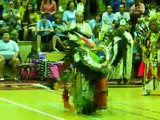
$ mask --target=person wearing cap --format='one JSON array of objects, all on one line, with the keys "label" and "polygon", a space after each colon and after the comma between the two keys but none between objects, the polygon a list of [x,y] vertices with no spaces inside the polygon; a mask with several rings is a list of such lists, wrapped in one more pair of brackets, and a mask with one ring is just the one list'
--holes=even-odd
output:
[{"label": "person wearing cap", "polygon": [[119,84],[121,84],[122,79],[124,84],[129,84],[130,82],[131,77],[132,63],[132,57],[133,43],[133,39],[130,33],[126,31],[127,21],[126,23],[125,19],[122,19],[120,22],[120,24],[117,31],[116,32],[113,39],[114,41],[114,47],[113,47],[115,59],[119,58],[121,60],[114,60],[119,62],[115,63],[112,64],[115,66],[113,74],[110,75],[110,79],[114,79],[118,81],[116,82]]},{"label": "person wearing cap", "polygon": [[132,54],[134,42],[132,37],[130,33],[127,31],[128,27],[128,24],[125,19],[122,19],[120,22],[119,30],[120,28],[120,30],[123,34],[127,41],[127,48],[126,53],[123,59],[123,77],[124,83],[128,83],[132,82],[130,81],[131,79],[132,73],[131,75],[132,71],[132,64],[133,52]]}]

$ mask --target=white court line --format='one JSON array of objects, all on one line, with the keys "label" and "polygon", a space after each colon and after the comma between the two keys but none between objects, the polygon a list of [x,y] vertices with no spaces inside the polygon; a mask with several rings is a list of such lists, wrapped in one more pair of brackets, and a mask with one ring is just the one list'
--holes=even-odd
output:
[{"label": "white court line", "polygon": [[58,120],[66,120],[64,118],[58,117],[45,112],[35,109],[25,105],[17,103],[13,101],[3,98],[0,97],[0,100],[6,102],[20,107],[28,110],[42,114],[46,116],[48,116],[54,118]]}]

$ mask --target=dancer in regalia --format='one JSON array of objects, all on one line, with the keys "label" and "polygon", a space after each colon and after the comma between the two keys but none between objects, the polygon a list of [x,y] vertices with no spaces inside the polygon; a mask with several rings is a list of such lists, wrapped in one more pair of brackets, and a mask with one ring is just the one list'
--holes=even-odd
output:
[{"label": "dancer in regalia", "polygon": [[144,90],[142,94],[143,95],[150,95],[151,91],[156,89],[159,88],[160,88],[160,50],[160,36],[159,27],[158,23],[156,19],[151,19],[149,23],[149,27],[150,33],[148,37],[148,38],[145,43],[142,47],[143,55],[143,59],[145,63],[145,67],[144,80]]}]

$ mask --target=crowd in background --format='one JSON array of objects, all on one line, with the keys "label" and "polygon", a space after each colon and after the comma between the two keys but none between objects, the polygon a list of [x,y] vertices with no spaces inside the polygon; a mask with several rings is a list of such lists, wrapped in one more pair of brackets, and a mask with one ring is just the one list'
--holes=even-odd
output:
[{"label": "crowd in background", "polygon": [[132,36],[134,38],[135,44],[133,48],[133,62],[135,71],[137,70],[141,60],[141,50],[136,43],[136,35],[135,33],[136,25],[140,17],[148,15],[150,10],[155,8],[156,12],[160,10],[158,6],[160,2],[152,0],[147,0],[142,2],[139,0],[104,0],[106,7],[106,11],[100,11],[99,7],[98,0],[68,0],[66,7],[62,9],[59,1],[57,0],[4,0],[0,7],[0,34],[2,35],[4,31],[9,31],[11,39],[17,42],[18,41],[36,40],[37,46],[37,51],[40,52],[41,50],[41,42],[45,41],[46,42],[52,42],[51,48],[55,51],[65,50],[66,47],[64,42],[67,38],[65,32],[61,32],[67,29],[72,29],[76,28],[76,30],[89,38],[91,38],[95,44],[99,44],[103,38],[103,33],[109,31],[113,29],[119,29],[120,25],[124,26],[126,31],[128,31]]},{"label": "crowd in background", "polygon": [[[112,27],[118,27],[119,22],[121,19],[125,19],[126,21],[130,26],[131,33],[134,38],[134,28],[136,24],[138,19],[141,15],[145,15],[148,14],[149,9],[153,8],[153,7],[158,9],[156,10],[159,10],[158,5],[157,7],[158,2],[153,0],[149,1],[145,1],[144,0],[145,4],[143,3],[139,0],[109,0],[103,1],[106,5],[106,11],[100,11],[98,1],[96,0],[69,0],[66,6],[67,7],[62,9],[61,13],[60,14],[60,9],[57,9],[62,6],[60,4],[59,6],[59,1],[51,0],[13,0],[7,1],[9,0],[4,0],[5,2],[3,2],[0,6],[0,17],[1,21],[0,23],[1,27],[0,30],[0,34],[1,34],[6,30],[9,28],[13,32],[12,39],[16,40],[28,40],[28,32],[31,32],[34,36],[35,34],[36,25],[41,18],[41,14],[45,14],[47,19],[51,22],[55,22],[56,20],[56,16],[59,16],[59,19],[62,19],[63,24],[68,25],[76,22],[76,15],[77,11],[83,13],[84,20],[89,23],[93,31],[95,25],[99,24],[102,26],[106,24],[107,22],[109,30]],[[13,35],[16,33],[16,29],[20,35]],[[8,4],[4,3],[8,2]],[[61,14],[63,15],[58,15]]]}]

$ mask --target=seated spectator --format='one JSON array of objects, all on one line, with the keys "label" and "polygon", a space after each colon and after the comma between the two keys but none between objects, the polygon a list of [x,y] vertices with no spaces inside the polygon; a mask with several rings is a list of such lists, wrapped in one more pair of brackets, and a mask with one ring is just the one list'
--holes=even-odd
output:
[{"label": "seated spectator", "polygon": [[93,31],[93,35],[92,40],[97,44],[101,43],[100,42],[101,37],[100,39],[101,36],[101,28],[102,26],[98,24],[94,27]]},{"label": "seated spectator", "polygon": [[103,25],[107,31],[108,30],[114,28],[115,24],[114,26],[115,16],[115,14],[113,12],[112,6],[108,5],[107,7],[107,11],[102,14],[102,21]]},{"label": "seated spectator", "polygon": [[[91,39],[93,35],[92,30],[90,26],[87,22],[84,21],[84,18],[83,13],[77,13],[76,16],[76,23],[71,25],[73,26],[70,27],[70,28],[72,32],[70,32],[72,33],[68,35],[70,40],[74,40],[78,42],[78,43],[82,45],[86,45],[90,46],[91,47],[95,47],[95,44],[93,40]],[[86,41],[83,41],[83,38],[87,38],[89,40]],[[88,43],[92,43],[91,44],[87,44],[87,41],[90,42]]]},{"label": "seated spectator", "polygon": [[27,0],[23,0],[21,6],[19,8],[19,13],[22,21],[24,15],[25,9],[26,11],[27,4]]},{"label": "seated spectator", "polygon": [[[20,19],[20,16],[18,10],[14,8],[14,3],[15,2],[11,1],[9,2],[9,6],[3,10],[2,16],[4,21],[1,23],[0,28],[0,35],[4,34],[2,33],[8,30],[10,23],[11,22],[15,21],[15,22]],[[17,29],[19,29],[18,26]]]},{"label": "seated spectator", "polygon": [[31,3],[32,5],[33,7],[34,5],[34,9],[39,11],[38,7],[39,7],[41,6],[37,3],[40,2],[41,5],[42,0],[27,0],[27,3]]},{"label": "seated spectator", "polygon": [[58,45],[59,43],[62,48],[63,50],[65,47],[62,41],[66,40],[67,38],[65,34],[63,33],[68,30],[67,26],[66,25],[62,20],[62,17],[60,15],[56,15],[55,17],[55,21],[52,22],[52,23],[54,30],[55,35],[54,35],[52,40],[53,44],[53,50],[58,51],[59,51],[56,46],[58,41]]},{"label": "seated spectator", "polygon": [[90,26],[87,22],[84,21],[84,18],[83,13],[77,13],[76,16],[76,23],[71,26],[71,29],[75,28],[77,32],[78,32],[83,35],[89,38],[91,38],[92,34],[93,36],[92,30]]},{"label": "seated spectator", "polygon": [[45,40],[46,39],[50,40],[48,39],[52,38],[53,34],[53,30],[54,32],[52,25],[52,24],[47,18],[46,14],[42,14],[41,19],[38,21],[36,30],[37,32],[36,40],[37,42],[37,51],[40,52],[41,50],[41,42],[42,36]]},{"label": "seated spectator", "polygon": [[67,4],[66,10],[64,11],[63,16],[63,21],[64,21],[66,25],[70,26],[70,25],[75,23],[76,21],[76,6],[74,2],[73,1],[69,1]]},{"label": "seated spectator", "polygon": [[51,21],[51,23],[54,19],[54,16],[57,10],[57,6],[55,1],[53,0],[42,0],[40,8],[41,13],[45,13],[47,15],[47,19]]},{"label": "seated spectator", "polygon": [[[31,36],[30,39],[35,37],[33,36],[35,33],[36,25],[39,19],[39,17],[38,13],[34,10],[34,6],[30,3],[29,2],[26,8],[26,10],[23,17],[22,22],[23,29],[24,31],[23,36],[23,40],[28,40],[28,37]],[[27,34],[30,33],[30,35]]]},{"label": "seated spectator", "polygon": [[16,42],[10,39],[10,34],[8,32],[4,32],[6,33],[3,33],[2,40],[0,40],[0,79],[1,81],[4,80],[4,69],[3,71],[5,64],[11,65],[13,69],[13,78],[14,80],[18,80],[18,66],[20,62],[19,57],[18,59],[19,53],[19,48]]},{"label": "seated spectator", "polygon": [[119,11],[115,13],[115,20],[119,22],[120,22],[121,19],[125,19],[128,23],[130,20],[130,14],[127,12],[125,12],[125,8],[124,4],[120,4],[119,9]]},{"label": "seated spectator", "polygon": [[98,14],[95,16],[96,17],[90,20],[89,21],[89,25],[91,26],[92,30],[93,30],[96,25],[98,25],[102,26],[102,15],[100,14]]},{"label": "seated spectator", "polygon": [[9,7],[4,9],[3,12],[2,17],[3,15],[3,18],[8,26],[9,22],[14,21],[16,21],[20,19],[20,17],[18,9],[15,9],[14,6],[14,2],[12,1],[9,2]]},{"label": "seated spectator", "polygon": [[117,28],[119,26],[120,20],[125,19],[128,24],[130,21],[130,16],[129,12],[125,12],[125,8],[124,4],[120,4],[119,9],[119,11],[115,13],[115,21]]}]

